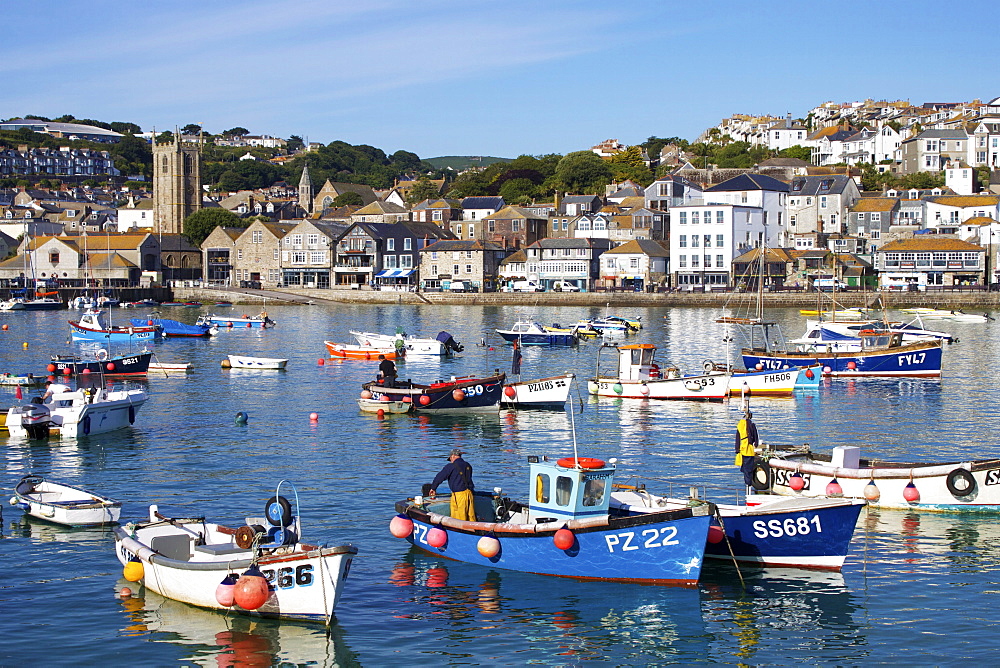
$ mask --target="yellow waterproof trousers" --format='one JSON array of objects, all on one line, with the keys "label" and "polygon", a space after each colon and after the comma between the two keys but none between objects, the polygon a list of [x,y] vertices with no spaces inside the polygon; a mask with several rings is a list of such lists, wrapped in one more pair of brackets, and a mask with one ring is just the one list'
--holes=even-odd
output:
[{"label": "yellow waterproof trousers", "polygon": [[450,505],[450,513],[452,517],[460,520],[477,521],[474,506],[474,496],[472,490],[464,490],[459,492],[453,492],[451,496]]}]

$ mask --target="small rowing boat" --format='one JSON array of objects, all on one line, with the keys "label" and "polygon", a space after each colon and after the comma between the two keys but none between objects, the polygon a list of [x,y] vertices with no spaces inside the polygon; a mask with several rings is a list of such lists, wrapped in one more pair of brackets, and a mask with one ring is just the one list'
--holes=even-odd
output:
[{"label": "small rowing boat", "polygon": [[246,369],[277,370],[284,370],[289,359],[275,358],[269,358],[234,355],[228,355],[227,360],[223,360],[222,364],[223,368]]},{"label": "small rowing boat", "polygon": [[45,480],[42,476],[28,475],[21,478],[15,488],[14,495],[10,500],[10,504],[20,508],[30,516],[58,524],[69,526],[95,526],[116,523],[120,516],[122,504],[77,487]]},{"label": "small rowing boat", "polygon": [[403,350],[392,347],[381,347],[361,345],[343,344],[326,341],[324,343],[329,353],[332,358],[362,360],[379,360],[380,356],[390,360],[401,359]]}]

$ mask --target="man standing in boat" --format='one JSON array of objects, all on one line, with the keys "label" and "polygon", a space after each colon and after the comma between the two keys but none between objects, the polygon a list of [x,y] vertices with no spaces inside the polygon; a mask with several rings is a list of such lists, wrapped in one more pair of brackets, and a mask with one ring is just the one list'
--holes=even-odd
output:
[{"label": "man standing in boat", "polygon": [[474,487],[471,465],[462,459],[463,451],[458,448],[454,448],[449,455],[449,462],[436,476],[430,486],[429,495],[432,499],[436,497],[436,488],[447,479],[451,491],[450,512],[451,516],[460,520],[477,521],[474,506]]},{"label": "man standing in boat", "polygon": [[379,355],[378,359],[380,360],[379,371],[383,380],[383,386],[389,388],[394,387],[397,375],[396,367],[393,361],[388,359],[383,355]]},{"label": "man standing in boat", "polygon": [[759,444],[759,438],[756,426],[752,420],[752,413],[747,406],[745,413],[745,417],[738,422],[735,443],[736,456],[735,464],[739,466],[744,476],[745,482],[748,488],[752,486],[754,469],[756,465],[756,448]]}]

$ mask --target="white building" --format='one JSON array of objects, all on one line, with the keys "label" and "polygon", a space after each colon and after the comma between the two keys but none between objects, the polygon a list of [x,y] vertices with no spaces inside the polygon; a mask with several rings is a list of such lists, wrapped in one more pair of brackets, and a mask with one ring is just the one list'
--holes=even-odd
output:
[{"label": "white building", "polygon": [[706,204],[716,203],[758,208],[762,209],[762,223],[765,234],[765,242],[769,247],[787,246],[786,209],[789,185],[775,178],[759,174],[743,174],[704,190],[704,200]]},{"label": "white building", "polygon": [[724,286],[729,284],[732,260],[747,250],[761,245],[764,241],[767,229],[764,223],[765,211],[761,207],[736,204],[703,204],[671,207],[670,256],[670,270],[673,285],[682,288],[694,286]]}]

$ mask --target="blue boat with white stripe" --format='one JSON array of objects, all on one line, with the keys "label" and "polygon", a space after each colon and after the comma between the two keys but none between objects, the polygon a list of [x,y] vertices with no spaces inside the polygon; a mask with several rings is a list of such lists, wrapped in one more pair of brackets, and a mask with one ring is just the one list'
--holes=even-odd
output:
[{"label": "blue boat with white stripe", "polygon": [[475,494],[476,521],[459,520],[449,515],[449,499],[446,495],[429,500],[418,496],[396,503],[397,515],[389,526],[393,535],[430,554],[487,567],[582,579],[690,585],[699,580],[713,507],[711,503],[693,508],[661,509],[650,513],[630,514],[610,505],[616,468],[614,458],[606,463],[598,459],[567,457],[553,462],[544,457],[529,456],[528,502],[512,501],[497,487],[492,494],[481,492]]}]

